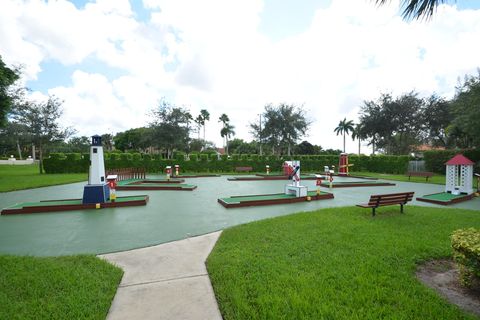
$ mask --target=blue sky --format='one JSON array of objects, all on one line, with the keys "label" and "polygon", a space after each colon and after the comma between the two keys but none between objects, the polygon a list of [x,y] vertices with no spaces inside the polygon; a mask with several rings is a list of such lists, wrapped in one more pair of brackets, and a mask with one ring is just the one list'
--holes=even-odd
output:
[{"label": "blue sky", "polygon": [[[62,125],[74,127],[82,135],[113,133],[148,124],[150,112],[162,97],[174,104],[189,108],[194,115],[205,107],[211,112],[211,120],[207,128],[207,138],[221,147],[220,126],[217,120],[221,113],[227,113],[236,129],[236,137],[251,140],[247,124],[255,120],[266,104],[284,102],[304,106],[313,122],[309,135],[306,139],[325,148],[339,148],[343,140],[332,132],[342,118],[357,120],[359,109],[364,100],[376,99],[383,91],[396,95],[414,90],[425,96],[436,93],[448,98],[454,94],[457,79],[476,72],[480,50],[480,1],[455,1],[439,8],[432,20],[422,22],[401,20],[398,0],[379,8],[371,0],[320,0],[316,1],[258,0],[233,1],[217,0],[159,0],[25,1],[3,0],[0,12],[0,55],[8,64],[23,65],[26,84],[32,91],[31,99],[43,99],[54,94],[64,101]],[[354,152],[357,144],[347,140],[347,151]]]}]

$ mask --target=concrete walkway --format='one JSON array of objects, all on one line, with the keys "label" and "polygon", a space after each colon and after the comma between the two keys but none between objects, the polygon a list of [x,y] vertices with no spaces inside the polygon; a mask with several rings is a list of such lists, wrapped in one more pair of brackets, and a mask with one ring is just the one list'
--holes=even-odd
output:
[{"label": "concrete walkway", "polygon": [[124,269],[124,274],[109,311],[107,320],[126,319],[222,319],[206,269],[205,261],[220,236],[221,231],[200,236],[150,247],[102,255],[100,257]]}]

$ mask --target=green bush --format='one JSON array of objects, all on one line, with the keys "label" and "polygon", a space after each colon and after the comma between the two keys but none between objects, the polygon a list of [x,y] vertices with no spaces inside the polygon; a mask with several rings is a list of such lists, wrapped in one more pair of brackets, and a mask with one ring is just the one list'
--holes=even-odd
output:
[{"label": "green bush", "polygon": [[65,158],[65,154],[63,153],[50,153],[49,156],[50,159],[63,159]]},{"label": "green bush", "polygon": [[[225,155],[221,155],[221,161],[217,161],[217,154],[202,154],[192,153],[188,158],[168,160],[157,155],[121,153],[111,153],[109,158],[105,157],[105,165],[107,169],[134,167],[143,167],[149,172],[156,173],[163,170],[165,166],[179,164],[184,172],[233,172],[236,166],[252,166],[253,170],[259,172],[265,172],[265,165],[270,165],[271,171],[281,171],[282,164],[288,157],[283,158],[275,156],[242,155],[234,154],[230,159]],[[354,171],[367,171],[383,173],[404,173],[407,169],[409,156],[364,156],[350,155],[349,162],[354,165],[349,170]],[[45,160],[44,165],[46,173],[87,172],[89,164],[89,154],[84,154],[81,160],[78,155],[68,155],[69,160],[62,154],[57,154]],[[293,156],[292,159],[301,159],[302,172],[323,172],[323,166],[338,166],[339,155],[315,155],[313,156]]]},{"label": "green bush", "polygon": [[453,257],[459,268],[460,274],[460,280],[463,285],[469,288],[480,287],[480,230],[473,228],[466,229],[461,229],[454,231],[451,238],[453,251]]},{"label": "green bush", "polygon": [[441,174],[445,174],[445,163],[457,154],[462,154],[474,162],[476,162],[476,166],[480,168],[480,149],[466,149],[464,150],[440,150],[424,151],[424,157],[426,170]]}]

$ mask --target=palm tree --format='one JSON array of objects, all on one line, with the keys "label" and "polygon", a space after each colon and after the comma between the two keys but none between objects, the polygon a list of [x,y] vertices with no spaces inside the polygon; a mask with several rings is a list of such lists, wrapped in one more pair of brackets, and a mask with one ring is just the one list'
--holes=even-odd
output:
[{"label": "palm tree", "polygon": [[347,135],[354,130],[353,124],[354,126],[354,124],[352,120],[347,121],[345,117],[344,120],[340,121],[338,126],[334,129],[334,132],[338,134],[336,135],[343,134],[343,152],[345,152],[345,139],[346,135]]},{"label": "palm tree", "polygon": [[222,128],[220,133],[222,137],[226,137],[225,136],[222,132],[225,127],[229,122],[230,120],[228,116],[225,113],[223,114],[219,117],[219,122],[223,123],[222,124]]},{"label": "palm tree", "polygon": [[194,123],[195,122],[197,126],[198,140],[200,140],[200,136],[201,128],[204,124],[204,121],[201,115],[198,115],[197,118],[194,119]]},{"label": "palm tree", "polygon": [[362,131],[363,128],[362,123],[357,123],[359,124],[356,124],[352,133],[352,140],[358,139],[358,154],[360,157],[361,151],[361,141],[366,138],[363,132]]},{"label": "palm tree", "polygon": [[226,153],[228,156],[229,152],[228,145],[229,137],[235,135],[234,126],[233,126],[228,123],[227,122],[221,130],[221,136],[225,138],[226,142]]},{"label": "palm tree", "polygon": [[202,119],[202,123],[204,131],[204,141],[206,147],[205,129],[206,125],[205,126],[206,121],[208,121],[210,120],[210,116],[209,112],[205,109],[201,109],[203,110],[200,110],[200,115]]},{"label": "palm tree", "polygon": [[[404,19],[408,19],[412,18],[416,19],[425,18],[430,18],[433,14],[436,8],[442,3],[448,2],[446,0],[402,0],[402,6],[404,9],[402,15]],[[380,5],[384,5],[386,3],[390,0],[375,0],[376,4]]]}]

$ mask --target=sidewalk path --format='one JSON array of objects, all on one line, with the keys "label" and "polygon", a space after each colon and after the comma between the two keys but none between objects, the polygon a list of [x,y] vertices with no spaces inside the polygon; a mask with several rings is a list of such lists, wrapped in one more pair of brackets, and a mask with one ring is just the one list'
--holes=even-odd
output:
[{"label": "sidewalk path", "polygon": [[221,231],[200,236],[140,249],[102,255],[98,256],[124,269],[124,275],[115,296],[107,317],[108,320],[126,319],[222,319],[205,265],[205,261],[219,237]]}]

